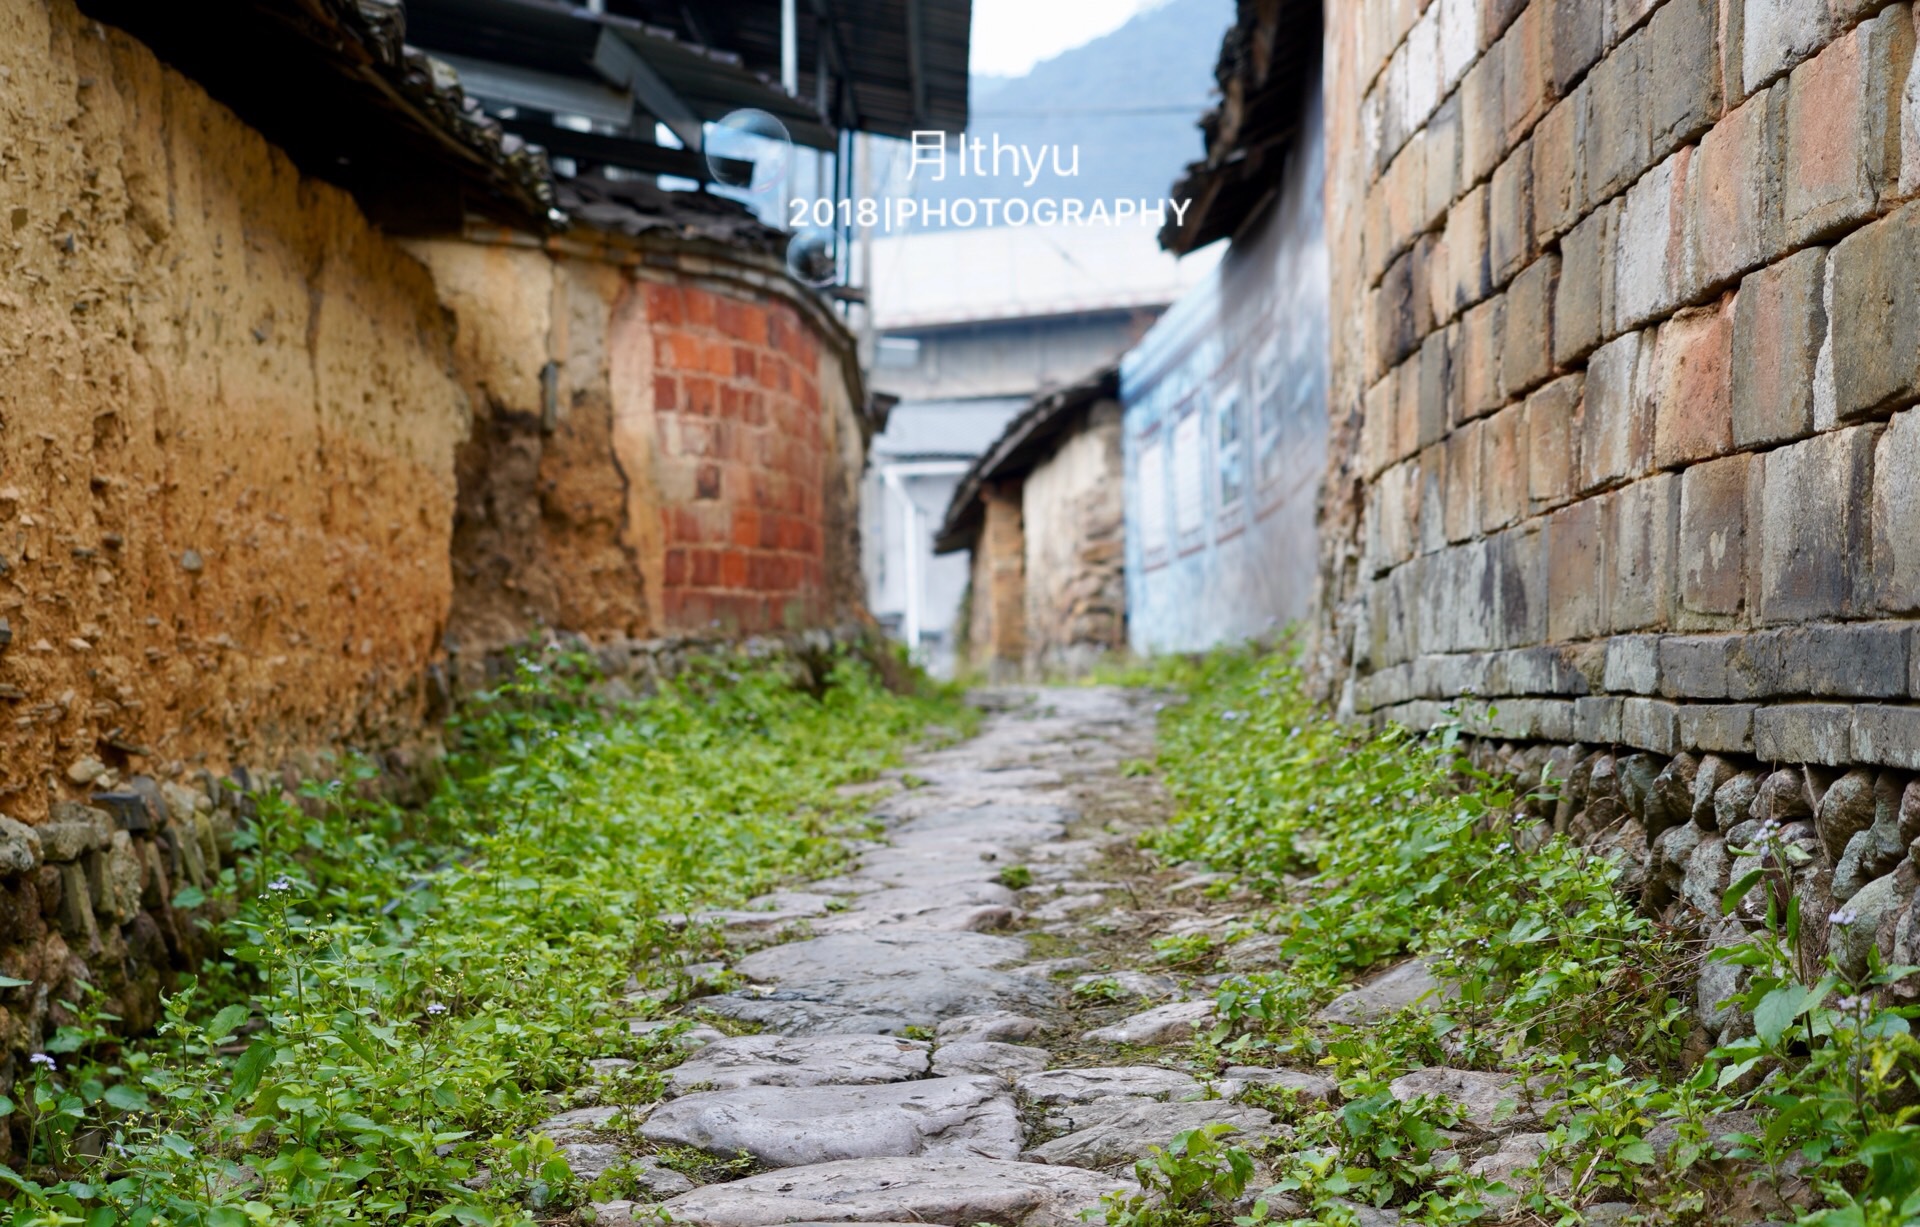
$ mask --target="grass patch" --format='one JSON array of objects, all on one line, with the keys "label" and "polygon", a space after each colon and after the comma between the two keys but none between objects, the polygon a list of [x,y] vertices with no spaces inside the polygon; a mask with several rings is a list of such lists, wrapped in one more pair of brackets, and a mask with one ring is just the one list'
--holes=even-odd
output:
[{"label": "grass patch", "polygon": [[[1703,954],[1652,923],[1620,889],[1616,864],[1513,819],[1516,799],[1507,783],[1471,770],[1456,731],[1369,733],[1334,723],[1312,703],[1287,657],[1230,652],[1140,672],[1128,680],[1178,685],[1189,697],[1164,711],[1158,773],[1180,808],[1175,823],[1150,838],[1161,857],[1231,871],[1270,901],[1259,926],[1278,942],[1278,971],[1233,977],[1219,993],[1222,1023],[1206,1041],[1232,1062],[1318,1066],[1340,1082],[1334,1104],[1291,1114],[1286,1145],[1270,1156],[1278,1181],[1250,1210],[1229,1142],[1187,1134],[1138,1169],[1159,1200],[1113,1203],[1107,1220],[1118,1227],[1157,1227],[1308,1215],[1311,1221],[1344,1221],[1353,1202],[1391,1207],[1424,1224],[1506,1221],[1575,1224],[1592,1203],[1631,1200],[1655,1222],[1794,1220],[1823,1227],[1872,1227],[1920,1221],[1920,1125],[1909,1009],[1889,1004],[1884,989],[1911,969],[1881,969],[1853,986],[1834,973],[1809,986],[1793,975],[1797,911],[1775,907],[1768,927],[1708,956],[1751,969],[1741,1000],[1757,1021],[1753,1037],[1706,1054],[1690,1050],[1690,990]],[[1454,1144],[1455,1112],[1439,1099],[1395,1100],[1389,1082],[1428,1064],[1512,1072],[1531,1082],[1543,1110],[1544,1161],[1501,1182],[1468,1173],[1476,1151]],[[1428,958],[1459,995],[1438,1013],[1406,1013],[1360,1029],[1319,1023],[1314,1011],[1372,969],[1409,954]],[[1708,1124],[1742,1109],[1757,1113],[1731,1142],[1714,1143]],[[1729,893],[1729,907],[1763,876],[1757,858]]]},{"label": "grass patch", "polygon": [[520,1222],[567,1205],[581,1193],[550,1141],[526,1133],[587,1078],[589,1058],[633,1058],[632,1084],[678,1059],[666,1039],[630,1036],[625,1023],[685,983],[679,968],[700,958],[701,931],[669,922],[704,907],[736,903],[785,880],[826,871],[842,857],[839,837],[860,824],[835,787],[872,778],[919,729],[968,718],[950,699],[889,693],[866,664],[847,656],[836,662],[816,698],[775,666],[712,661],[650,698],[613,708],[590,699],[582,661],[531,661],[456,723],[446,777],[429,805],[413,811],[361,798],[357,775],[308,785],[301,799],[261,795],[241,869],[222,874],[232,918],[220,933],[227,956],[169,998],[159,1036],[122,1045],[78,1002],[79,1023],[54,1036],[6,1106],[30,1121],[28,1152],[1,1173],[16,1223],[164,1224]]}]

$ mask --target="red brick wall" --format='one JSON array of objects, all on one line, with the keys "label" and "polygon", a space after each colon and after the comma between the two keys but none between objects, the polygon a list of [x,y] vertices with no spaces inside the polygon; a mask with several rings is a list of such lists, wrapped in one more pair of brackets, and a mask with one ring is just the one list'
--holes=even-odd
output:
[{"label": "red brick wall", "polygon": [[648,283],[646,310],[654,341],[655,467],[664,497],[659,511],[665,555],[659,606],[667,631],[711,629],[758,631],[815,623],[828,614],[824,493],[836,458],[831,452],[819,381],[821,343],[796,310],[783,302],[750,302],[692,284]]}]

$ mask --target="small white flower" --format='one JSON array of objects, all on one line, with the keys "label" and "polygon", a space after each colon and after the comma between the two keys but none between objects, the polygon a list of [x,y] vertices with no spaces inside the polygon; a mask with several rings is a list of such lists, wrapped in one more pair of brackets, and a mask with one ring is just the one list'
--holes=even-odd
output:
[{"label": "small white flower", "polygon": [[1836,1002],[1837,1009],[1845,1013],[1851,1013],[1858,1009],[1861,1004],[1861,998],[1857,996],[1844,996]]},{"label": "small white flower", "polygon": [[43,1067],[51,1072],[57,1070],[58,1066],[55,1058],[43,1052],[35,1052],[29,1058],[30,1064]]},{"label": "small white flower", "polygon": [[286,875],[277,878],[268,885],[268,890],[275,893],[285,893],[293,890],[293,883]]},{"label": "small white flower", "polygon": [[1857,915],[1852,909],[1842,908],[1831,913],[1828,919],[1830,924],[1843,927],[1853,924],[1857,919]]},{"label": "small white flower", "polygon": [[446,1013],[448,1009],[446,1005],[436,1002],[429,1005],[425,1011],[430,1015],[437,1015]]}]

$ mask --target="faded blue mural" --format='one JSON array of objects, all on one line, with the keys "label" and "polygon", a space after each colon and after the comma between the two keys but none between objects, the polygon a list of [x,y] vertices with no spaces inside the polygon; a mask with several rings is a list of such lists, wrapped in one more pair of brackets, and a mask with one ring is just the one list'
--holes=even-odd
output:
[{"label": "faded blue mural", "polygon": [[1324,124],[1316,101],[1274,207],[1230,251],[1209,279],[1170,309],[1122,361],[1129,638],[1136,652],[1187,651],[1245,639],[1307,616],[1317,573],[1316,511],[1327,458],[1328,280],[1324,217]]}]

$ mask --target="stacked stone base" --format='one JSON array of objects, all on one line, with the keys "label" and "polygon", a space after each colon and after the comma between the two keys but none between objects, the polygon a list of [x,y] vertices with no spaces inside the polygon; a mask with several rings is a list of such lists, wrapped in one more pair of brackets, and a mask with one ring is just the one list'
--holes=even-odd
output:
[{"label": "stacked stone base", "polygon": [[[1875,950],[1882,965],[1920,963],[1920,778],[1902,770],[1870,766],[1772,765],[1747,756],[1683,751],[1669,756],[1625,747],[1484,740],[1474,742],[1471,757],[1479,769],[1513,777],[1529,797],[1518,804],[1521,814],[1622,863],[1624,887],[1638,895],[1646,912],[1671,928],[1696,934],[1714,946],[1729,945],[1773,923],[1783,928],[1790,903],[1800,908],[1796,956],[1802,977],[1813,983],[1832,965],[1854,982],[1867,977]],[[1708,960],[1699,972],[1695,1006],[1700,1021],[1721,1041],[1739,1038],[1747,1021],[1736,1007],[1721,1005],[1739,987],[1739,969]],[[1731,886],[1757,868],[1765,872],[1728,913],[1722,907]],[[1919,985],[1895,987],[1903,997],[1920,992]]]}]

